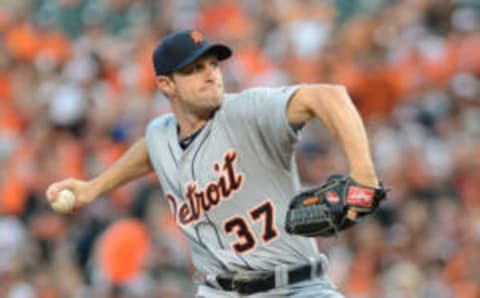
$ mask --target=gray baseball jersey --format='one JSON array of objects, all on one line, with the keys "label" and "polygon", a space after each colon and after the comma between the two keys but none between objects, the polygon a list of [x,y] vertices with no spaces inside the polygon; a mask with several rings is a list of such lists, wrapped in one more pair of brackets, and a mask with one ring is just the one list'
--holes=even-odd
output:
[{"label": "gray baseball jersey", "polygon": [[147,127],[146,138],[150,159],[158,176],[177,223],[188,239],[191,246],[193,263],[197,270],[205,274],[216,274],[249,270],[272,270],[279,265],[290,265],[308,262],[308,257],[318,257],[319,253],[314,240],[287,234],[284,229],[285,216],[289,201],[299,190],[299,181],[294,160],[294,146],[297,141],[297,136],[288,123],[285,112],[288,101],[298,86],[278,88],[256,88],[233,94],[225,94],[222,106],[207,123],[190,145],[184,150],[179,146],[176,119],[172,113],[153,120]]}]

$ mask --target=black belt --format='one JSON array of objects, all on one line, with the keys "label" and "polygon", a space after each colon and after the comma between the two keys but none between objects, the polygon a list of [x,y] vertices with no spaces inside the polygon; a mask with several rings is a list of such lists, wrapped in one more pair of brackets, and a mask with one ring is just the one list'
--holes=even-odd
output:
[{"label": "black belt", "polygon": [[[216,281],[221,288],[226,291],[235,291],[241,294],[254,294],[254,293],[267,291],[280,286],[276,284],[276,271],[254,271],[248,272],[237,273],[229,276],[219,275],[216,276]],[[286,285],[292,284],[303,281],[308,280],[321,275],[324,273],[324,266],[321,262],[317,262],[315,267],[309,264],[286,269]],[[207,282],[207,286],[213,286],[211,283]]]}]

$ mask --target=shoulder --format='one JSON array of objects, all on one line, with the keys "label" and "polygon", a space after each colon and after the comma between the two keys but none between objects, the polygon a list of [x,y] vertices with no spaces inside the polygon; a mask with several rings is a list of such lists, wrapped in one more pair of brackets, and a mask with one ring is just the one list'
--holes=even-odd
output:
[{"label": "shoulder", "polygon": [[235,98],[253,98],[267,95],[271,93],[278,92],[286,92],[289,88],[296,87],[294,86],[288,86],[270,87],[264,86],[266,87],[255,87],[249,88],[237,93],[230,93],[226,94],[229,95]]},{"label": "shoulder", "polygon": [[237,93],[226,93],[224,99],[222,110],[229,113],[243,114],[252,112],[257,113],[264,113],[260,111],[270,112],[277,106],[283,109],[295,92],[303,86],[301,85],[287,85],[289,86],[269,87],[257,87],[246,89]]},{"label": "shoulder", "polygon": [[270,99],[275,99],[283,97],[289,97],[297,90],[303,86],[300,85],[288,85],[290,86],[270,87],[257,87],[246,89],[240,92],[236,93],[225,93],[225,104],[235,104],[240,102],[251,101],[258,101]]},{"label": "shoulder", "polygon": [[243,114],[243,112],[247,111],[255,105],[257,100],[260,96],[259,90],[264,88],[252,88],[250,89],[246,89],[242,91],[234,93],[225,93],[223,102],[221,112],[229,114]]},{"label": "shoulder", "polygon": [[155,118],[151,120],[148,124],[146,129],[147,133],[148,134],[154,131],[158,131],[159,130],[164,129],[172,125],[175,125],[176,121],[176,119],[173,113],[167,113],[169,114],[162,115]]}]

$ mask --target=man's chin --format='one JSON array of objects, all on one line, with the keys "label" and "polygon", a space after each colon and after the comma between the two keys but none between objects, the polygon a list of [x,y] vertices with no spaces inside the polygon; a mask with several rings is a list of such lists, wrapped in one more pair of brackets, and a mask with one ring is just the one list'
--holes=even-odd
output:
[{"label": "man's chin", "polygon": [[209,109],[210,112],[214,112],[218,110],[221,106],[221,102],[215,105],[210,106]]},{"label": "man's chin", "polygon": [[210,107],[213,109],[220,107],[223,101],[223,96],[221,95],[208,99],[210,100],[204,102],[208,102]]},{"label": "man's chin", "polygon": [[208,118],[212,117],[217,110],[221,107],[222,102],[220,100],[220,102],[206,106],[204,106],[202,107],[197,110],[198,114],[203,115],[202,118],[204,117],[208,117]]}]

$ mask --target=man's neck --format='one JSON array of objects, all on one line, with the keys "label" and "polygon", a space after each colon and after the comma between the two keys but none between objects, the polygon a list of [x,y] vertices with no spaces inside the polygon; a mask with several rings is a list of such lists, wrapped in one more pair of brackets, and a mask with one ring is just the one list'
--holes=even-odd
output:
[{"label": "man's neck", "polygon": [[186,113],[182,111],[176,111],[174,108],[173,111],[177,119],[178,125],[179,126],[178,131],[178,135],[179,139],[183,139],[190,136],[204,126],[213,115],[216,111],[211,111],[207,114],[203,115],[199,115],[190,113]]},{"label": "man's neck", "polygon": [[195,122],[182,121],[178,120],[179,128],[178,135],[180,140],[181,139],[182,139],[190,136],[204,126],[207,121],[202,119]]},{"label": "man's neck", "polygon": [[[202,126],[194,132],[189,135],[190,136],[184,137],[179,137],[179,144],[182,149],[185,150],[193,141],[200,133],[204,127],[205,126]],[[178,128],[179,130],[179,127]]]},{"label": "man's neck", "polygon": [[185,112],[178,112],[174,110],[177,119],[178,125],[178,135],[179,139],[185,138],[191,135],[197,131],[204,126],[207,121],[208,121],[209,117],[199,117],[198,115],[183,113]]}]

